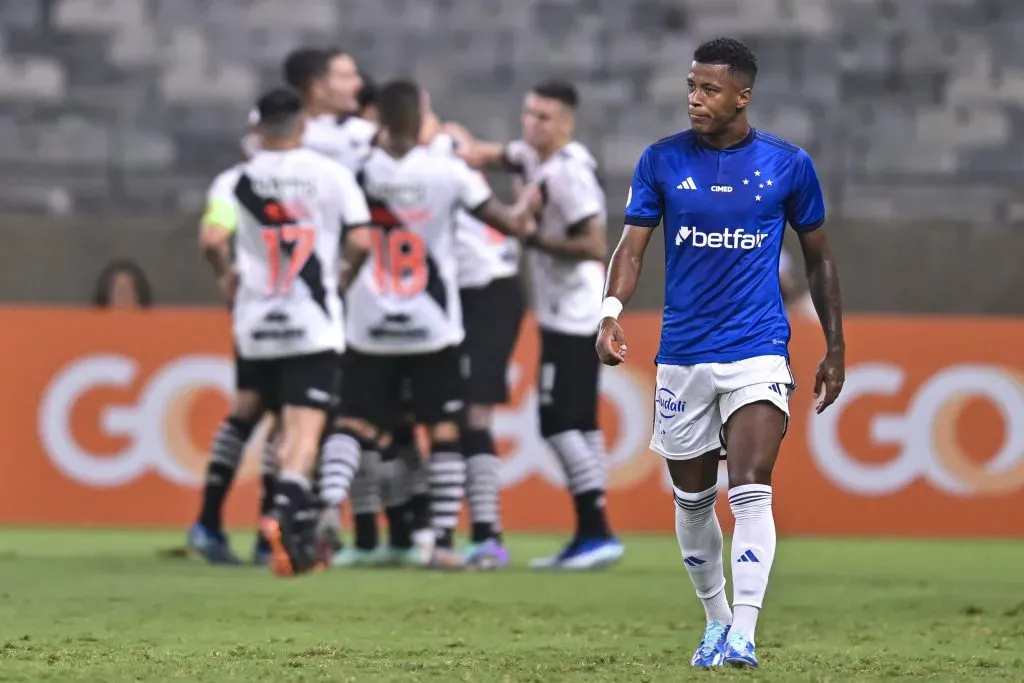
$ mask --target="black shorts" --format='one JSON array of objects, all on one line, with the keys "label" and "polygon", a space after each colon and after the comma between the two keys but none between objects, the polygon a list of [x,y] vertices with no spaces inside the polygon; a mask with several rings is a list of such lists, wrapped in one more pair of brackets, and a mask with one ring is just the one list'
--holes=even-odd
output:
[{"label": "black shorts", "polygon": [[412,413],[418,423],[431,424],[460,419],[465,405],[464,388],[459,348],[451,347],[432,353],[401,355],[373,355],[350,349],[345,352],[340,409],[341,416],[365,419],[381,429],[390,429],[405,422],[404,416]]},{"label": "black shorts", "polygon": [[544,437],[571,430],[591,431],[597,428],[597,415],[599,396],[599,375],[600,363],[595,350],[597,336],[577,336],[541,329],[542,352],[538,382],[541,431]]},{"label": "black shorts", "polygon": [[486,405],[498,405],[508,402],[507,368],[515,346],[524,312],[524,297],[518,275],[495,280],[485,287],[461,289],[461,300],[466,336],[462,348],[467,365],[466,399],[469,404]]},{"label": "black shorts", "polygon": [[240,359],[240,363],[246,365],[247,381],[253,382],[252,388],[259,392],[262,405],[268,410],[278,410],[284,406],[307,407],[330,411],[334,405],[338,384],[338,362],[336,352],[323,352],[313,354],[270,359]]},{"label": "black shorts", "polygon": [[234,352],[235,362],[235,387],[237,392],[246,391],[254,391],[258,390],[258,374],[254,367],[254,361],[248,360],[240,357],[236,348]]}]

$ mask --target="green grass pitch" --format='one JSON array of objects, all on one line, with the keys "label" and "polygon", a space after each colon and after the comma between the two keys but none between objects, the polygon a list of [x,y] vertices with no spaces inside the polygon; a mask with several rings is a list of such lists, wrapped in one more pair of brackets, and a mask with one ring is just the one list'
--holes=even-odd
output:
[{"label": "green grass pitch", "polygon": [[[782,540],[757,638],[763,667],[758,671],[692,671],[687,665],[704,620],[672,536],[628,536],[624,563],[605,573],[561,575],[531,573],[520,566],[500,574],[447,574],[407,570],[338,570],[284,582],[256,568],[211,568],[194,559],[159,558],[158,550],[181,542],[184,533],[0,530],[0,681],[452,681],[621,682],[710,680],[817,681],[939,680],[944,681],[1024,681],[1024,542],[953,542]],[[556,549],[558,538],[516,535],[509,541],[517,562]],[[235,533],[238,551],[247,551],[250,533]]]}]

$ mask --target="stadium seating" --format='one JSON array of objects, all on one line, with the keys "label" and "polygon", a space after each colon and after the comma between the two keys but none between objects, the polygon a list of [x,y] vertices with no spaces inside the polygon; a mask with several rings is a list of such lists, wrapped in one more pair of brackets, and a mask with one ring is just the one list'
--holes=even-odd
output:
[{"label": "stadium seating", "polygon": [[685,72],[694,46],[702,39],[725,32],[746,38],[760,55],[763,71],[757,90],[754,122],[809,148],[827,180],[834,210],[851,219],[999,218],[1020,198],[1012,184],[1024,150],[1024,2],[1011,0],[422,0],[303,0],[299,12],[295,0],[6,0],[0,2],[0,179],[5,180],[0,202],[45,211],[114,207],[144,210],[191,208],[213,173],[235,159],[246,112],[260,88],[277,79],[279,59],[294,45],[307,42],[348,46],[373,76],[414,75],[433,91],[440,113],[460,119],[484,136],[501,138],[515,135],[520,94],[536,79],[559,74],[578,81],[584,100],[580,134],[604,165],[608,180],[621,185],[644,144],[685,126]]}]

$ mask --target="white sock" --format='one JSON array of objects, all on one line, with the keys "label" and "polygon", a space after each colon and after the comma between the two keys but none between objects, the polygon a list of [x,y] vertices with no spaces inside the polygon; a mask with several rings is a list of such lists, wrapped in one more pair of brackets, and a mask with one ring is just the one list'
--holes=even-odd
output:
[{"label": "white sock", "polygon": [[733,633],[738,633],[753,643],[757,619],[762,605],[776,548],[776,534],[772,510],[772,487],[767,485],[751,484],[731,488],[729,492],[730,505],[736,521],[732,544],[732,563],[734,587],[733,607],[734,611]]},{"label": "white sock", "polygon": [[698,597],[702,600],[708,622],[715,620],[727,625],[732,623],[733,618],[725,592],[726,581],[724,573],[723,552],[723,535],[715,510],[717,486],[699,493],[686,493],[674,487],[676,533],[685,566],[694,585]]}]

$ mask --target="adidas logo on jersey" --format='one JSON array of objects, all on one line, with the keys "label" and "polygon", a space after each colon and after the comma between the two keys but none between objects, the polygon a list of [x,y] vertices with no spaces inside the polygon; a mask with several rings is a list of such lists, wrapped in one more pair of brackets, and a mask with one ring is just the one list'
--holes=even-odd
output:
[{"label": "adidas logo on jersey", "polygon": [[680,246],[688,240],[693,247],[714,249],[718,248],[750,250],[761,247],[768,236],[767,233],[748,234],[741,228],[733,230],[727,228],[721,233],[708,233],[700,231],[694,227],[683,226],[679,228],[675,241],[675,245]]},{"label": "adidas logo on jersey", "polygon": [[684,190],[696,190],[697,188],[692,177],[688,177],[680,183],[677,187],[677,189]]}]

